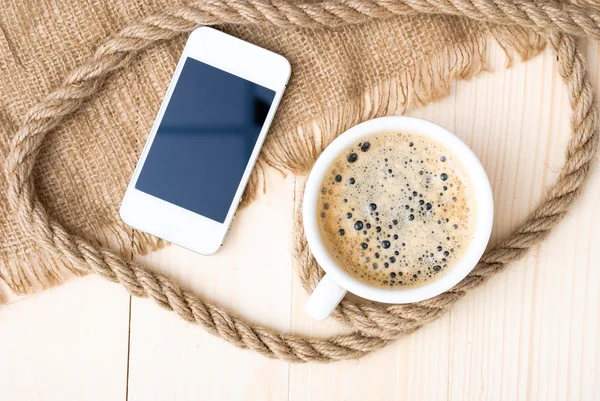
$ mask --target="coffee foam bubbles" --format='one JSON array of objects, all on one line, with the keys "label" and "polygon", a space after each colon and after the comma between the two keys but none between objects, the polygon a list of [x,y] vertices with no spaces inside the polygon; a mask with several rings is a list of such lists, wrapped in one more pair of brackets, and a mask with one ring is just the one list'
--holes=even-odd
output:
[{"label": "coffee foam bubbles", "polygon": [[463,166],[454,154],[440,144],[422,135],[400,132],[384,132],[367,137],[342,152],[331,165],[323,180],[317,207],[320,234],[329,253],[344,270],[357,279],[372,285],[388,288],[402,288],[419,285],[433,280],[453,267],[460,259],[471,241],[475,223],[472,190]]}]

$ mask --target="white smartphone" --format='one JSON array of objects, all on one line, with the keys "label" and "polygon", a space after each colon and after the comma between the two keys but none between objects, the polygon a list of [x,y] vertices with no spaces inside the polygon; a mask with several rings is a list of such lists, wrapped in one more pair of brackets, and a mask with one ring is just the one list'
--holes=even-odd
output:
[{"label": "white smartphone", "polygon": [[126,192],[120,210],[122,220],[132,227],[204,255],[213,254],[219,249],[225,239],[252,170],[289,78],[291,69],[288,61],[282,56],[211,28],[204,27],[194,30],[188,40]]}]

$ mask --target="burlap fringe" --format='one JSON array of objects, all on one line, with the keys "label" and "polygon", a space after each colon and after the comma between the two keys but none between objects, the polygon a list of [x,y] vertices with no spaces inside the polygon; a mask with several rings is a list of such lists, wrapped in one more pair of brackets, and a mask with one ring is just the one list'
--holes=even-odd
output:
[{"label": "burlap fringe", "polygon": [[[329,110],[318,118],[304,123],[296,127],[284,127],[283,131],[297,131],[297,136],[271,137],[269,145],[263,154],[265,162],[270,166],[299,175],[308,173],[321,152],[340,134],[354,125],[372,118],[389,115],[401,115],[449,95],[452,82],[459,80],[468,80],[489,69],[488,50],[489,37],[478,37],[457,47],[446,49],[436,57],[406,68],[398,75],[392,76],[373,87],[366,89],[362,95]],[[489,32],[506,54],[506,68],[511,68],[516,53],[521,61],[526,61],[541,53],[546,46],[542,37],[520,27],[509,27],[490,25]]]},{"label": "burlap fringe", "polygon": [[[38,253],[28,253],[18,258],[3,258],[0,273],[0,284],[0,305],[12,301],[19,296],[31,294],[40,291],[59,285],[75,277],[79,277],[86,274],[70,263],[57,259],[52,255],[44,253],[41,246]],[[109,246],[113,249],[117,249],[125,257],[133,258],[133,255],[143,255],[159,249],[165,246],[167,242],[154,236],[131,229],[127,226],[117,217],[115,224],[94,230],[91,242],[99,246]]]},{"label": "burlap fringe", "polygon": [[[322,151],[340,134],[352,126],[369,119],[387,115],[400,115],[449,95],[452,82],[459,80],[468,80],[489,69],[487,46],[490,38],[482,36],[453,48],[449,48],[435,57],[404,69],[399,74],[388,78],[377,85],[366,89],[360,96],[330,109],[318,118],[294,127],[282,127],[285,132],[297,132],[297,136],[267,137],[270,144],[262,154],[252,174],[244,195],[242,206],[247,206],[257,197],[260,189],[266,193],[264,174],[265,164],[281,171],[302,175],[307,173]],[[29,294],[61,284],[70,279],[84,274],[63,260],[59,260],[41,252],[37,254],[26,254],[18,261],[6,258],[0,270],[0,280],[4,282],[12,294],[4,294],[5,290],[0,284],[0,304],[10,301],[17,296]],[[116,217],[116,223],[109,227],[100,228],[94,232],[94,242],[117,250],[126,257],[152,252],[165,246],[166,242],[153,236],[130,229]],[[545,47],[545,43],[540,36],[519,27],[504,27],[489,25],[489,33],[503,49],[507,58],[506,67],[511,68],[515,53],[522,62],[538,55]]]}]

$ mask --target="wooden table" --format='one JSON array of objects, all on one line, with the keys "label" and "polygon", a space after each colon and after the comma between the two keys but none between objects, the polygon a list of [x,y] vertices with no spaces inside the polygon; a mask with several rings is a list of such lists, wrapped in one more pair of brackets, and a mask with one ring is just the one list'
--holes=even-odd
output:
[{"label": "wooden table", "polygon": [[[600,211],[600,169],[595,169],[585,192],[574,209],[543,244],[460,302],[451,312],[417,332],[361,360],[324,365],[295,365],[240,350],[142,299],[132,298],[120,287],[94,276],[77,279],[59,288],[0,307],[0,400],[299,400],[537,400],[591,400],[600,398]],[[550,51],[527,63],[503,70],[504,55],[495,44],[489,50],[495,73],[485,73],[473,81],[454,84],[450,97],[410,114],[427,118],[459,134],[480,157],[492,182],[496,205],[496,218],[493,242],[505,236],[534,208],[562,165],[569,127],[568,99]],[[317,336],[344,330],[334,321],[313,322],[302,311],[307,297],[291,267],[292,211],[296,181],[293,175],[283,178],[276,172],[268,172],[268,193],[237,217],[225,247],[214,257],[201,257],[173,245],[144,259],[150,267],[174,277],[192,291],[267,326]],[[600,93],[600,46],[582,43],[596,89]]]}]

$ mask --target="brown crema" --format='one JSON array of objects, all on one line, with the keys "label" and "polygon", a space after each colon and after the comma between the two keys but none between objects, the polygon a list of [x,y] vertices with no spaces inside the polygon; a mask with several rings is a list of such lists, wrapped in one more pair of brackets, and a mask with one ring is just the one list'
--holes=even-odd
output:
[{"label": "brown crema", "polygon": [[388,288],[402,288],[424,284],[438,277],[453,267],[460,259],[471,242],[475,224],[473,192],[462,164],[452,152],[437,142],[423,135],[401,132],[384,132],[367,137],[346,149],[333,162],[323,180],[317,207],[320,234],[329,253],[342,268],[353,277],[370,285]]}]

